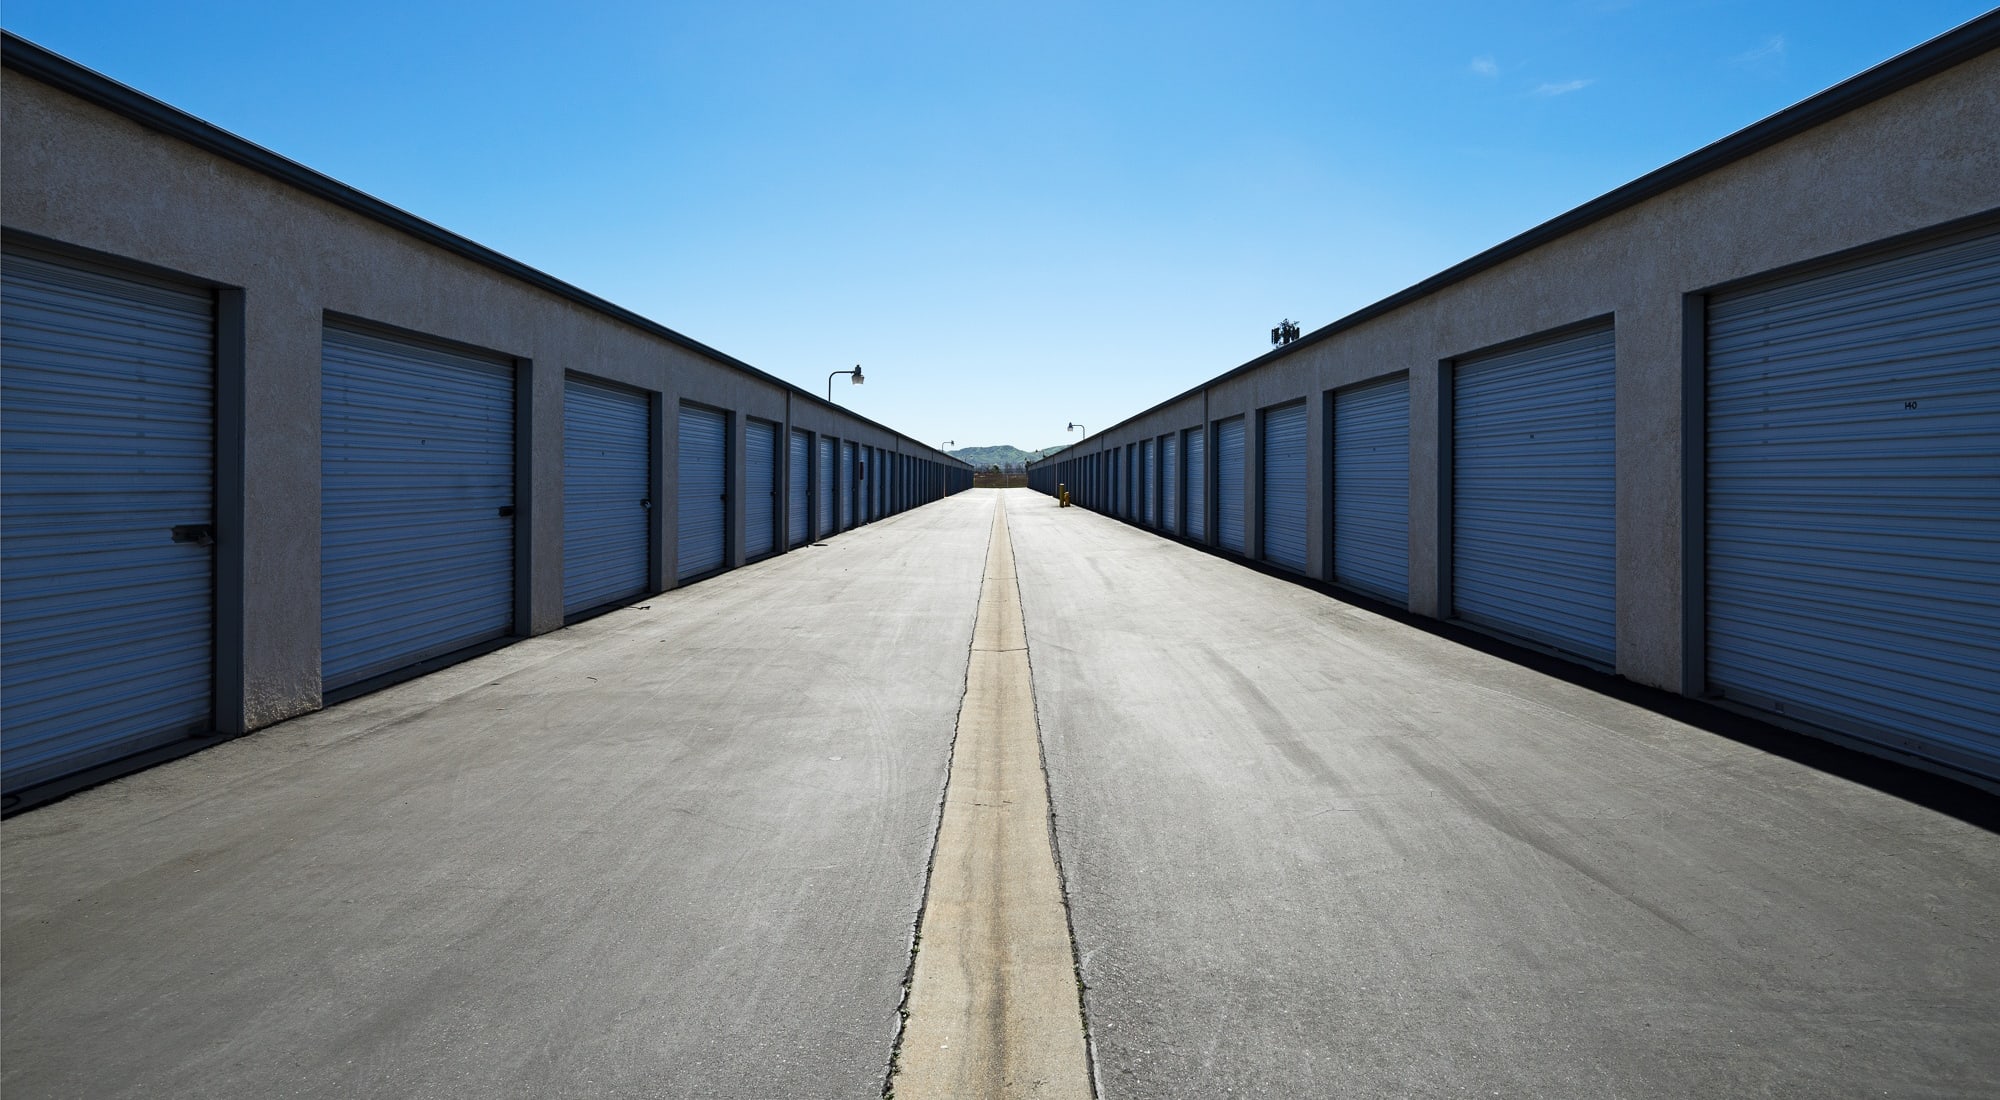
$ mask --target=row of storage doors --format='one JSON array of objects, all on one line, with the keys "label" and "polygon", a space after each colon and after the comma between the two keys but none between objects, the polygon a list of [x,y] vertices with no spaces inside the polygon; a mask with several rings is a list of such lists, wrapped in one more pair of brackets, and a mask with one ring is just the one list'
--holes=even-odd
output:
[{"label": "row of storage doors", "polygon": [[[0,575],[0,699],[4,699],[5,794],[174,746],[215,729],[217,542],[240,537],[218,526],[216,308],[214,293],[11,248],[0,267]],[[326,327],[322,334],[320,600],[322,690],[334,698],[514,634],[517,621],[517,367],[509,360],[356,328]],[[645,593],[657,572],[651,518],[661,481],[654,462],[656,396],[573,374],[564,382],[563,609],[577,616]],[[691,578],[724,566],[728,414],[687,405],[679,410],[680,576]],[[777,484],[779,424],[744,421],[745,485],[768,506],[745,509],[746,557],[774,553],[781,505],[795,544],[810,537],[813,437],[796,431],[787,443],[791,480]],[[832,483],[832,439],[819,439],[822,532],[832,498],[869,500],[873,516],[947,489],[944,473],[910,460],[894,472],[871,449],[840,441],[848,465],[873,467],[871,484]]]},{"label": "row of storage doors", "polygon": [[[1685,442],[1701,456],[1690,522],[1702,532],[1690,556],[1695,644],[1688,655],[1695,691],[1998,778],[2000,771],[2000,479],[2000,233],[1989,227],[1716,292],[1706,297],[1704,365],[1694,382],[1703,414]],[[1617,662],[1616,338],[1603,322],[1455,361],[1448,372],[1448,607],[1450,616],[1603,667]],[[1399,603],[1408,601],[1410,404],[1407,378],[1395,377],[1330,394],[1330,576],[1340,584]],[[1286,569],[1306,570],[1306,404],[1264,409],[1258,420],[1261,557]],[[1185,535],[1202,542],[1200,492],[1215,492],[1216,545],[1243,554],[1244,417],[1212,424],[1217,453],[1211,482],[1200,460],[1201,429],[1163,437],[1180,445]],[[1142,445],[1066,460],[1061,467],[1091,505],[1144,521]]]}]

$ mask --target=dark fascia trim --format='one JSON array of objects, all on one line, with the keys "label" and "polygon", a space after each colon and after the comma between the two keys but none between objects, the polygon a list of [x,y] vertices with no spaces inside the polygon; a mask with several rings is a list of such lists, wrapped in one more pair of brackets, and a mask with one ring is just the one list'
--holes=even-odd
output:
[{"label": "dark fascia trim", "polygon": [[[0,31],[0,65],[150,129],[265,175],[335,205],[677,345],[707,359],[749,375],[896,437],[900,433],[634,312],[502,254],[231,133],[66,58],[9,31]],[[946,461],[959,461],[936,451]]]},{"label": "dark fascia trim", "polygon": [[1299,352],[1312,345],[1377,318],[1555,240],[1978,57],[2000,47],[2000,9],[1975,18],[1920,45],[1480,253],[1418,283],[1172,397],[1105,429],[1109,432],[1223,382]]}]

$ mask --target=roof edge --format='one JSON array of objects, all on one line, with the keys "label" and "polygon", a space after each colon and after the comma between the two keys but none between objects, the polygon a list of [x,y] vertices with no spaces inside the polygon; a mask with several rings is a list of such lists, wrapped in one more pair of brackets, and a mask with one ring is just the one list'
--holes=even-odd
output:
[{"label": "roof edge", "polygon": [[1228,380],[1291,355],[1634,206],[1994,50],[2000,48],[2000,8],[1974,18],[1923,43],[1483,251],[1413,285],[1310,332],[1290,344],[1265,353],[1119,421],[1097,435],[1119,428]]},{"label": "roof edge", "polygon": [[962,461],[917,442],[906,435],[643,316],[321,173],[71,60],[10,31],[0,30],[0,65],[164,135],[186,143],[527,284],[665,340],[726,367],[742,372],[954,461]]}]

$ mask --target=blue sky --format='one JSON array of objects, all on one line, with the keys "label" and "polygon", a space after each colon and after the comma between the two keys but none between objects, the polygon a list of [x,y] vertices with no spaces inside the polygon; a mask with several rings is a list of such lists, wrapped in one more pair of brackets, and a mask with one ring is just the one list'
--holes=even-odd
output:
[{"label": "blue sky", "polygon": [[262,145],[818,392],[828,371],[863,364],[868,383],[837,382],[836,400],[930,443],[1060,445],[1072,419],[1096,430],[1268,350],[1268,330],[1283,316],[1315,329],[1985,12],[1987,5],[1940,0],[1363,4],[818,3],[379,4],[306,5],[8,0],[0,20],[10,30]]}]

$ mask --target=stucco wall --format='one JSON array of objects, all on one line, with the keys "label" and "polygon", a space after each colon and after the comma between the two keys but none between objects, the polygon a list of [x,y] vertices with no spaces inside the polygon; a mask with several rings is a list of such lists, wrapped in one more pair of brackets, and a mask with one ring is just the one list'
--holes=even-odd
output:
[{"label": "stucco wall", "polygon": [[[2000,210],[2000,54],[1990,51],[1335,334],[1209,382],[1195,392],[1102,432],[1107,444],[1201,424],[1204,400],[1208,423],[1243,414],[1250,426],[1245,492],[1248,557],[1260,558],[1256,463],[1258,411],[1308,398],[1310,572],[1331,581],[1327,514],[1325,398],[1330,391],[1403,371],[1410,377],[1410,611],[1429,616],[1448,616],[1448,550],[1440,538],[1449,505],[1443,399],[1452,360],[1596,318],[1610,318],[1615,327],[1617,673],[1644,684],[1680,691],[1686,683],[1683,456],[1684,326],[1690,297],[1744,279]],[[1094,449],[1095,440],[1044,461],[1057,462]]]},{"label": "stucco wall", "polygon": [[[675,577],[676,509],[671,477],[680,402],[696,402],[731,412],[730,564],[743,563],[743,432],[749,416],[965,468],[961,462],[769,380],[692,352],[688,348],[128,119],[9,68],[0,82],[0,133],[5,133],[0,219],[11,243],[50,247],[119,265],[150,269],[219,289],[223,339],[240,327],[240,347],[221,356],[225,387],[242,387],[241,428],[241,460],[222,452],[217,461],[240,469],[244,498],[221,506],[242,528],[219,532],[240,572],[240,590],[220,593],[219,645],[241,653],[240,674],[222,659],[217,690],[217,726],[231,732],[257,728],[321,706],[320,469],[321,335],[328,320],[349,319],[486,351],[516,361],[523,378],[525,436],[517,486],[517,633],[541,633],[563,625],[563,392],[570,371],[656,393],[655,446],[666,481],[652,511],[656,588]],[[234,586],[233,569],[223,566],[218,584]],[[788,458],[780,436],[779,477]],[[780,513],[780,553],[788,543]]]}]

